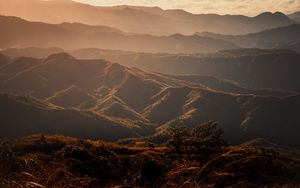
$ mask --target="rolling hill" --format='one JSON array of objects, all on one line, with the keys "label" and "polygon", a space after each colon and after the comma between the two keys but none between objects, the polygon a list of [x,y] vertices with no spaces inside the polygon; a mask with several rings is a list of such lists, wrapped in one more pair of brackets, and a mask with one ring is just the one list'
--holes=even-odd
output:
[{"label": "rolling hill", "polygon": [[[162,53],[158,54],[145,53],[123,52],[110,51],[91,49],[74,50],[69,53],[79,58],[103,58],[120,63],[123,65],[131,67],[137,67],[144,70],[157,72],[166,74],[179,75],[184,75],[188,76],[192,75],[197,76],[212,76],[222,80],[227,80],[235,82],[242,87],[257,89],[261,89],[282,90],[298,92],[300,91],[300,84],[297,78],[299,74],[300,58],[299,54],[293,51],[288,50],[272,49],[268,50],[264,49],[242,49],[219,51],[221,52],[206,54],[166,54]],[[210,87],[209,83],[210,83],[212,88],[217,88],[215,83],[204,81],[203,78],[201,83]],[[190,79],[182,78],[188,81],[196,81]],[[255,90],[251,92],[255,94]]]},{"label": "rolling hill", "polygon": [[[49,134],[56,134],[72,136],[82,138],[96,139],[113,140],[129,137],[134,137],[138,136],[144,132],[143,128],[131,125],[131,126],[121,122],[89,111],[85,111],[66,109],[50,104],[28,96],[17,96],[2,94],[0,96],[0,107],[1,115],[0,119],[1,123],[0,132],[2,138],[10,138],[23,136],[40,133]],[[150,127],[148,127],[146,132],[149,132]]]},{"label": "rolling hill", "polygon": [[[87,113],[107,115],[105,117],[126,127],[134,127],[133,132],[130,136],[134,136],[135,130],[139,130],[141,135],[152,135],[155,127],[157,135],[168,134],[169,128],[178,125],[186,125],[192,128],[200,123],[212,120],[220,121],[221,128],[225,131],[225,139],[235,144],[258,137],[267,138],[274,142],[291,146],[298,147],[298,137],[294,133],[298,133],[299,116],[299,96],[286,92],[286,94],[274,91],[275,95],[282,97],[272,97],[272,90],[264,97],[258,95],[240,94],[222,91],[215,86],[213,90],[207,86],[212,84],[203,85],[192,81],[187,81],[183,78],[142,71],[136,68],[129,68],[103,60],[89,60],[77,59],[65,53],[51,55],[43,59],[38,59],[40,63],[24,70],[4,80],[0,88],[2,92],[32,95],[42,100],[46,100],[60,106],[77,108],[81,110],[64,109],[58,112],[82,113],[82,109],[88,110]],[[92,120],[86,120],[82,122],[91,122],[84,125],[98,126],[97,115],[92,115]],[[45,117],[35,114],[31,116],[27,115],[15,119],[26,121],[28,117]],[[108,127],[115,124],[106,121]],[[54,114],[53,120],[52,125],[56,122]],[[275,113],[278,121],[272,117]],[[49,110],[50,115],[52,118],[52,110]],[[286,135],[290,135],[288,141]],[[6,118],[5,122],[10,122]]]},{"label": "rolling hill", "polygon": [[[246,94],[252,94],[266,96],[286,96],[294,94],[300,89],[295,88],[297,80],[297,70],[299,56],[294,52],[287,50],[273,50],[251,49],[245,49],[221,51],[216,53],[204,54],[195,54],[191,55],[185,54],[169,54],[161,53],[157,54],[145,53],[139,53],[127,51],[108,50],[88,48],[67,51],[74,56],[81,59],[106,59],[113,62],[117,62],[128,67],[137,67],[149,71],[166,74],[166,76],[194,84],[198,84],[217,90],[231,93]],[[33,57],[40,58],[45,58],[51,54],[53,48],[26,48],[22,49],[10,49],[1,51],[1,53],[13,58],[21,57],[27,54]],[[259,82],[255,80],[257,76],[264,78],[270,76],[269,80],[264,79]],[[232,69],[226,69],[222,66],[228,67],[232,67]],[[238,65],[242,62],[246,67]],[[250,74],[248,70],[253,70]],[[246,75],[254,74],[250,77]],[[278,78],[277,75],[283,75]],[[61,48],[60,51],[65,52]],[[254,70],[259,69],[260,72]]]},{"label": "rolling hill", "polygon": [[53,47],[53,46],[65,49],[90,48],[100,48],[146,52],[150,52],[187,53],[210,52],[227,49],[237,48],[237,46],[228,42],[208,37],[203,37],[195,35],[185,35],[177,34],[166,36],[154,36],[146,34],[128,34],[112,28],[104,26],[92,26],[75,23],[50,24],[39,22],[31,22],[15,17],[0,16],[0,23],[1,27],[0,36],[1,43],[0,48],[40,47],[47,48]]},{"label": "rolling hill", "polygon": [[266,30],[256,33],[252,33],[244,35],[222,35],[211,33],[200,33],[199,36],[203,36],[210,37],[223,40],[228,41],[245,48],[275,48],[277,49],[282,48],[294,50],[300,53],[299,49],[299,45],[295,45],[300,42],[300,37],[298,33],[300,32],[300,24],[293,24],[291,25],[285,26],[272,29]]},{"label": "rolling hill", "polygon": [[[292,20],[282,13],[278,12],[272,13],[266,12],[253,17],[238,15],[197,14],[192,14],[182,10],[164,10],[158,7],[114,6],[116,7],[99,7],[75,2],[69,0],[51,1],[29,0],[25,1],[21,0],[11,0],[8,2],[5,0],[0,0],[0,14],[5,15],[21,17],[33,21],[37,21],[57,24],[65,22],[74,22],[92,25],[104,25],[120,29],[127,32],[134,33],[157,35],[169,35],[177,33],[181,33],[186,35],[190,35],[196,32],[212,32],[226,34],[242,34],[264,30],[292,24]],[[18,6],[18,11],[15,10]]]}]

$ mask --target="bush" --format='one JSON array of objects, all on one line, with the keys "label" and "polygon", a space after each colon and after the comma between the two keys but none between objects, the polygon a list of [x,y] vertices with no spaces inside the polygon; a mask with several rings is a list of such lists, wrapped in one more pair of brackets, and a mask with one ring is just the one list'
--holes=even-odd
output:
[{"label": "bush", "polygon": [[219,123],[211,121],[206,123],[201,124],[193,129],[191,130],[183,126],[179,126],[171,130],[172,132],[171,134],[172,138],[168,142],[168,146],[173,153],[178,154],[185,154],[189,156],[197,155],[197,156],[201,155],[205,156],[215,152],[224,146],[227,146],[227,143],[222,139],[223,131],[217,127]]}]

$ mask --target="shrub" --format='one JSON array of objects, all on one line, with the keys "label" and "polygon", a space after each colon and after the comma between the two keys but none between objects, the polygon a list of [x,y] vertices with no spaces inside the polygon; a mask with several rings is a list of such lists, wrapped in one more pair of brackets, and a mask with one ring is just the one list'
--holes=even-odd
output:
[{"label": "shrub", "polygon": [[206,123],[201,124],[193,129],[191,130],[183,126],[179,126],[171,130],[172,132],[171,134],[172,138],[168,142],[168,146],[173,153],[178,154],[185,154],[190,157],[195,155],[204,157],[209,155],[215,152],[228,144],[222,139],[223,131],[217,127],[219,123],[211,121]]}]

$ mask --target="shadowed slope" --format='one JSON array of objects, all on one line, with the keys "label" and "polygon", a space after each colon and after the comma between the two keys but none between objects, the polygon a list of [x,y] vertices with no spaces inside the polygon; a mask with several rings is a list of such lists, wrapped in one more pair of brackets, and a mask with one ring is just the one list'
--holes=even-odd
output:
[{"label": "shadowed slope", "polygon": [[0,96],[1,126],[1,137],[13,137],[39,133],[55,134],[59,134],[83,138],[103,139],[110,140],[118,139],[128,137],[133,137],[137,136],[144,131],[144,130],[136,125],[127,125],[107,117],[101,116],[95,113],[87,111],[72,110],[68,110],[46,103],[40,101],[31,97],[15,96],[1,94]]},{"label": "shadowed slope", "polygon": [[32,95],[42,98],[47,98],[53,95],[55,92],[60,91],[72,85],[76,85],[81,88],[88,90],[90,87],[94,87],[98,81],[97,74],[103,74],[103,69],[108,62],[101,60],[93,60],[85,61],[77,60],[67,54],[61,53],[63,54],[57,54],[51,55],[47,58],[41,64],[30,69],[25,70],[21,72],[16,76],[11,78],[4,83],[4,88],[14,92],[21,93],[32,93]]},{"label": "shadowed slope", "polygon": [[38,59],[26,57],[19,57],[19,58],[12,60],[6,64],[1,67],[0,68],[0,72],[7,75],[9,77],[15,76],[18,73],[35,66],[40,64],[42,62]]},{"label": "shadowed slope", "polygon": [[[215,53],[199,55],[175,54],[156,54],[144,53],[122,52],[100,51],[93,53],[93,57],[104,57],[112,61],[116,61],[127,66],[134,66],[149,71],[177,75],[193,75],[212,76],[221,79],[231,80],[240,84],[244,87],[256,89],[267,89],[294,91],[300,91],[300,85],[298,77],[300,68],[300,58],[299,54],[289,50],[272,50],[250,49],[239,49],[235,50],[228,50]],[[75,57],[78,52],[78,56],[82,58],[88,58],[89,54],[83,50],[81,50],[71,52]],[[210,87],[210,82],[198,80],[201,83]],[[249,91],[249,93],[256,94],[256,91]],[[213,85],[212,83],[212,88],[220,88]],[[113,53],[116,53],[120,55],[114,55]],[[188,79],[183,80],[188,81]]]},{"label": "shadowed slope", "polygon": [[[21,72],[10,78],[2,84],[2,90],[14,93],[29,93],[42,99],[46,99],[62,106],[85,108],[104,114],[123,125],[136,128],[142,134],[152,135],[154,126],[160,126],[157,130],[157,135],[168,134],[169,128],[179,125],[186,125],[192,128],[200,123],[212,120],[219,121],[227,139],[230,143],[238,144],[250,138],[263,137],[275,142],[298,147],[298,139],[294,133],[298,131],[299,116],[298,102],[299,96],[280,98],[240,94],[222,91],[216,86],[212,89],[206,86],[212,83],[204,85],[191,81],[185,82],[183,78],[177,80],[175,76],[170,77],[166,75],[145,72],[135,68],[127,68],[121,65],[101,60],[79,60],[65,53],[51,55],[36,66]],[[60,98],[64,99],[62,103],[52,100]],[[272,114],[277,114],[273,122]],[[88,107],[81,104],[89,102]],[[276,92],[277,96],[286,95]],[[78,88],[70,87],[75,84]],[[286,139],[286,135],[289,135],[290,139]],[[249,58],[242,56],[239,58]]]},{"label": "shadowed slope", "polygon": [[66,108],[71,108],[88,109],[94,107],[97,101],[97,98],[96,98],[90,94],[83,90],[73,85],[73,86],[70,87],[62,91],[56,93],[52,96],[51,97],[46,99],[46,101]]},{"label": "shadowed slope", "polygon": [[225,137],[233,143],[236,143],[245,141],[259,137],[265,138],[276,143],[295,147],[299,148],[299,139],[298,135],[300,119],[297,115],[300,111],[299,107],[300,95],[282,98],[249,96],[234,96],[226,94],[204,91],[198,91],[189,100],[183,108],[182,115],[166,123],[157,129],[160,134],[166,131],[171,127],[175,127],[179,124],[181,124],[192,127],[199,122],[203,122],[211,120],[219,121],[223,130],[225,130]]},{"label": "shadowed slope", "polygon": [[102,102],[101,103],[97,105],[94,109],[97,112],[105,114],[109,116],[127,119],[136,120],[146,122],[150,122],[146,119],[140,114],[128,106],[127,105],[126,103],[117,97],[113,95],[110,95],[100,101]]}]

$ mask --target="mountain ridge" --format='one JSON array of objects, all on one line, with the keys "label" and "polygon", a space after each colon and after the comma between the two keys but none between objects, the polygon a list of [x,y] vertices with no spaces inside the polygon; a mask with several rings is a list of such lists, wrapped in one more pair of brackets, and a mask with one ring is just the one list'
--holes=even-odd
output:
[{"label": "mountain ridge", "polygon": [[[0,14],[18,16],[31,20],[52,23],[74,22],[85,23],[91,25],[99,25],[100,23],[111,27],[115,27],[127,32],[143,34],[150,33],[153,35],[168,35],[176,33],[183,33],[187,35],[197,32],[209,31],[212,32],[221,31],[225,34],[233,33],[236,34],[243,34],[281,26],[290,24],[294,21],[291,20],[285,15],[277,13],[268,13],[258,16],[250,17],[238,15],[195,14],[194,14],[181,10],[165,10],[155,7],[123,6],[107,7],[99,7],[71,1],[66,2],[50,1],[42,1],[30,0],[26,1],[26,4],[20,0],[11,0],[9,4],[4,0],[0,1],[0,2]],[[19,7],[19,12],[14,11],[14,7]],[[59,16],[53,13],[54,11],[60,12]],[[29,8],[31,15],[27,14]],[[67,12],[63,10],[69,10]]]},{"label": "mountain ridge", "polygon": [[158,53],[156,52],[185,53],[208,52],[225,49],[237,48],[237,46],[228,42],[221,40],[208,37],[203,37],[195,35],[179,35],[179,34],[167,36],[154,36],[147,34],[130,34],[121,32],[105,26],[94,26],[80,25],[83,29],[74,28],[74,24],[48,24],[40,22],[31,22],[15,17],[0,16],[0,25],[4,26],[0,33],[0,38],[2,41],[0,48],[29,47],[33,47],[31,46],[48,48],[54,46],[66,49],[73,49],[85,47],[89,48],[93,47],[100,48],[108,48],[112,49],[151,52]]},{"label": "mountain ridge", "polygon": [[[99,114],[108,119],[107,126],[111,125],[115,122],[129,131],[126,127],[131,127],[130,136],[158,134],[168,135],[171,127],[178,125],[185,125],[192,128],[198,124],[212,120],[220,121],[221,128],[225,131],[225,138],[231,143],[238,144],[244,141],[258,137],[263,137],[275,142],[297,147],[298,136],[294,134],[298,130],[296,125],[299,123],[298,112],[299,95],[278,97],[231,93],[212,89],[207,86],[189,82],[164,75],[148,72],[135,68],[130,68],[104,60],[89,60],[77,59],[65,53],[51,55],[47,58],[41,60],[41,64],[8,79],[1,84],[1,91],[18,94],[26,93],[37,97],[41,100],[48,99],[73,85],[84,90],[85,96],[90,95],[94,96],[93,101],[87,110],[92,111],[95,118]],[[80,114],[86,107],[82,106],[79,110],[61,108],[71,114],[75,112]],[[82,104],[81,96],[75,93],[74,104]],[[96,120],[87,120],[92,126],[97,126]],[[293,142],[288,142],[282,132],[286,133]],[[273,112],[280,119],[272,121]],[[280,126],[286,122],[285,128]],[[54,104],[65,106],[62,104],[56,103]]]}]

